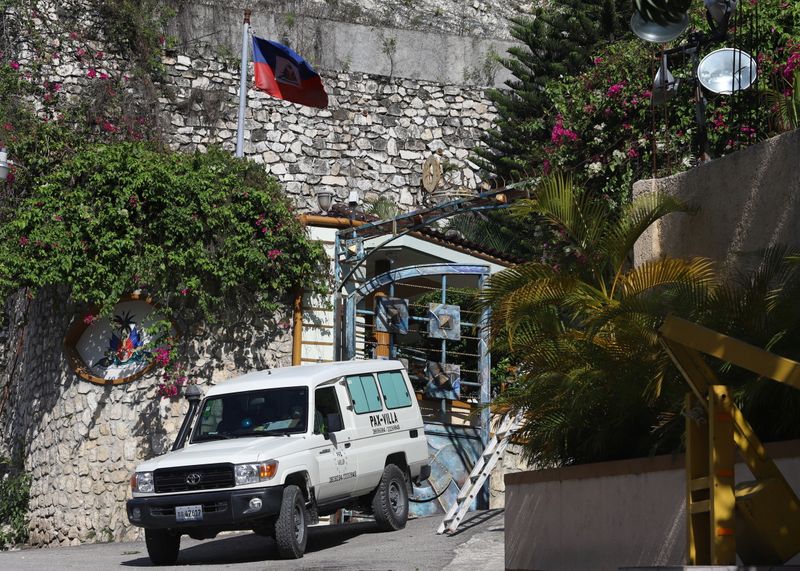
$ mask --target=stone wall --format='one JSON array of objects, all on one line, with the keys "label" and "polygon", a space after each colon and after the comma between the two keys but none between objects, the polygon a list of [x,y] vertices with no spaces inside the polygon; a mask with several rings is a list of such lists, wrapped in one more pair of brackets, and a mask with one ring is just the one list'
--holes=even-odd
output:
[{"label": "stone wall", "polygon": [[[479,40],[431,32],[418,37],[416,30],[386,35],[361,23],[335,25],[341,46],[346,46],[348,30],[357,30],[361,37],[394,38],[399,48],[389,69],[381,58],[389,54],[372,54],[375,67],[353,65],[348,73],[341,64],[321,70],[330,99],[329,109],[317,110],[278,101],[251,89],[248,94],[245,157],[264,164],[279,181],[300,212],[318,211],[315,192],[332,189],[340,201],[356,189],[364,201],[383,196],[407,210],[426,202],[420,183],[422,161],[435,152],[449,165],[448,184],[476,186],[475,167],[467,158],[497,116],[482,87],[471,86],[457,71],[455,79],[439,70],[449,60],[438,58],[436,68],[430,51],[439,46],[444,55],[458,46],[461,54],[478,53],[488,45]],[[127,524],[124,507],[130,472],[139,461],[167,450],[178,430],[184,402],[159,400],[155,395],[156,376],[151,375],[122,386],[100,386],[78,379],[68,367],[62,349],[62,339],[76,311],[58,291],[47,291],[29,300],[23,292],[9,303],[7,323],[0,336],[0,454],[22,453],[33,478],[30,511],[31,543],[38,546],[133,538],[138,532]],[[168,145],[187,152],[215,145],[234,150],[238,102],[238,63],[222,50],[192,46],[164,56],[165,73],[153,106]],[[192,377],[202,384],[214,383],[242,372],[290,364],[291,339],[283,315],[257,323],[239,323],[213,329],[191,329],[187,334]],[[71,56],[65,44],[47,72],[48,81],[63,84],[58,96],[78,100],[92,82],[102,81],[102,73],[90,74],[80,59]],[[229,11],[240,7],[208,2],[188,4],[204,7],[238,28]],[[192,38],[191,17],[184,14],[178,22]],[[114,72],[114,55],[106,56],[104,71]],[[400,71],[426,69],[415,78],[402,77]],[[24,45],[18,59],[24,68],[27,61]],[[462,61],[462,70],[476,64]]]},{"label": "stone wall", "polygon": [[[346,198],[350,190],[358,190],[363,201],[385,196],[406,211],[423,203],[426,198],[420,184],[423,160],[436,152],[447,167],[447,185],[474,187],[478,184],[477,168],[468,158],[497,115],[482,88],[357,73],[322,73],[330,103],[326,110],[304,107],[274,99],[252,88],[248,92],[244,157],[263,164],[277,178],[300,212],[318,212],[315,192],[331,189],[340,200]],[[197,51],[191,55],[179,54],[164,56],[165,81],[157,87],[156,111],[165,141],[176,150],[191,151],[217,145],[232,152],[235,148],[238,105],[238,69],[210,54]],[[61,96],[76,99],[100,77],[88,78],[86,68],[79,61],[59,62],[51,68],[50,81],[62,84]],[[107,59],[107,66],[113,68],[113,59]]]},{"label": "stone wall", "polygon": [[[30,542],[34,545],[60,545],[136,538],[140,531],[127,523],[124,500],[129,496],[129,478],[136,464],[170,449],[186,408],[183,399],[166,400],[156,396],[157,373],[127,384],[102,386],[79,379],[66,364],[62,348],[63,336],[76,310],[59,291],[49,290],[29,300],[24,291],[10,301],[5,350],[1,352],[5,366],[0,374],[0,426],[1,430],[0,455],[23,454],[26,469],[32,476],[30,511]],[[251,370],[290,365],[291,357],[291,336],[285,316],[278,315],[263,319],[187,331],[185,338],[189,351],[190,377],[204,387]]]},{"label": "stone wall", "polygon": [[[467,158],[486,130],[490,128],[496,115],[483,90],[422,81],[361,74],[322,74],[331,101],[328,109],[320,110],[275,100],[260,92],[249,90],[244,152],[246,157],[261,163],[278,179],[301,211],[318,211],[314,194],[320,190],[330,190],[343,200],[350,190],[358,190],[363,200],[385,196],[406,209],[421,203],[424,195],[420,184],[422,163],[427,156],[440,151],[442,161],[451,163],[450,181],[474,187],[476,183],[475,170]],[[165,126],[166,138],[176,149],[189,150],[215,144],[232,151],[235,147],[238,95],[237,72],[214,60],[180,55],[165,59],[169,72],[169,81],[160,103],[169,122]]]},{"label": "stone wall", "polygon": [[385,0],[377,3],[372,0],[294,0],[231,2],[206,0],[181,3],[171,29],[181,45],[205,44],[221,54],[236,60],[241,52],[241,26],[244,7],[252,8],[252,33],[291,46],[317,68],[341,72],[352,71],[442,82],[502,86],[511,74],[498,63],[498,56],[506,56],[509,47],[519,44],[510,37],[509,18],[522,16],[532,11],[534,3],[515,0],[504,2],[445,0]]}]

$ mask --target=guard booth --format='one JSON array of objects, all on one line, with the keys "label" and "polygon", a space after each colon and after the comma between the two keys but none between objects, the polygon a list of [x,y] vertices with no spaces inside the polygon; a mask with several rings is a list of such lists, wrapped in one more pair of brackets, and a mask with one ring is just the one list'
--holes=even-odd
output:
[{"label": "guard booth", "polygon": [[[357,227],[364,222],[346,216],[301,216],[311,235],[325,246],[334,276],[348,270],[336,260],[359,259],[363,261],[349,279],[339,296],[334,292],[326,296],[298,296],[295,303],[295,346],[294,364],[328,362],[336,360],[381,358],[399,359],[406,364],[422,410],[431,458],[432,475],[424,489],[414,489],[414,497],[437,497],[434,501],[411,504],[412,515],[441,515],[452,503],[484,448],[487,436],[488,410],[482,410],[479,404],[489,402],[491,395],[491,359],[488,340],[488,312],[477,306],[475,298],[489,276],[520,261],[503,253],[482,249],[479,245],[426,228],[403,235],[381,247],[386,240],[383,236],[367,237],[342,255],[337,256],[337,239],[340,252],[351,245],[344,244],[347,234],[339,230]],[[488,507],[488,498],[484,498],[474,507]]]}]

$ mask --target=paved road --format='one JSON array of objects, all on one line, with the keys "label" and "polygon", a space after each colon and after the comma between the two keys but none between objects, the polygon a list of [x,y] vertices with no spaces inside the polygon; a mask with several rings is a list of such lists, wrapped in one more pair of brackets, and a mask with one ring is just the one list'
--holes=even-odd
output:
[{"label": "paved road", "polygon": [[[441,520],[435,517],[410,520],[404,531],[379,533],[372,522],[310,528],[306,554],[302,559],[289,561],[279,560],[272,541],[249,533],[220,536],[214,540],[196,541],[184,536],[178,565],[161,569],[179,569],[191,566],[192,571],[229,569],[236,571],[273,569],[280,570],[331,571],[347,570],[402,571],[410,570],[453,571],[476,570],[495,571],[504,569],[503,515],[501,510],[472,513],[453,536],[440,536],[434,533]],[[29,549],[0,553],[0,569],[12,571],[75,570],[87,571],[112,569],[127,570],[152,568],[143,541],[126,543],[111,543],[47,549]]]}]

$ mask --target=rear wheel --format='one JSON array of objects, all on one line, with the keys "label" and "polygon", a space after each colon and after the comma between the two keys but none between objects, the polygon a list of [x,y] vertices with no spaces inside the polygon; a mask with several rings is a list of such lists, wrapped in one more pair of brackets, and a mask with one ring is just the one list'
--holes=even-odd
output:
[{"label": "rear wheel", "polygon": [[280,557],[288,559],[295,559],[303,557],[307,542],[307,514],[304,496],[298,487],[294,485],[288,485],[284,489],[280,512],[275,524],[275,539]]},{"label": "rear wheel", "polygon": [[174,565],[178,558],[180,546],[180,536],[164,530],[155,530],[145,529],[145,537],[147,552],[153,564],[158,565]]},{"label": "rear wheel", "polygon": [[409,503],[405,477],[403,471],[393,463],[385,467],[385,468],[372,502],[372,508],[376,522],[381,530],[392,531],[403,529],[407,522],[409,507]]}]

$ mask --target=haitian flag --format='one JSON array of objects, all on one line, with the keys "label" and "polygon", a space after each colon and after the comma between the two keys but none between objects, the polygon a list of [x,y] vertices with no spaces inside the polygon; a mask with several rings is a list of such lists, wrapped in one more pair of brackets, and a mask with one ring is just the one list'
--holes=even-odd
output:
[{"label": "haitian flag", "polygon": [[328,104],[328,98],[319,76],[307,62],[290,48],[276,42],[253,36],[253,45],[255,80],[255,87],[266,92],[273,97],[312,107],[325,108]]}]

